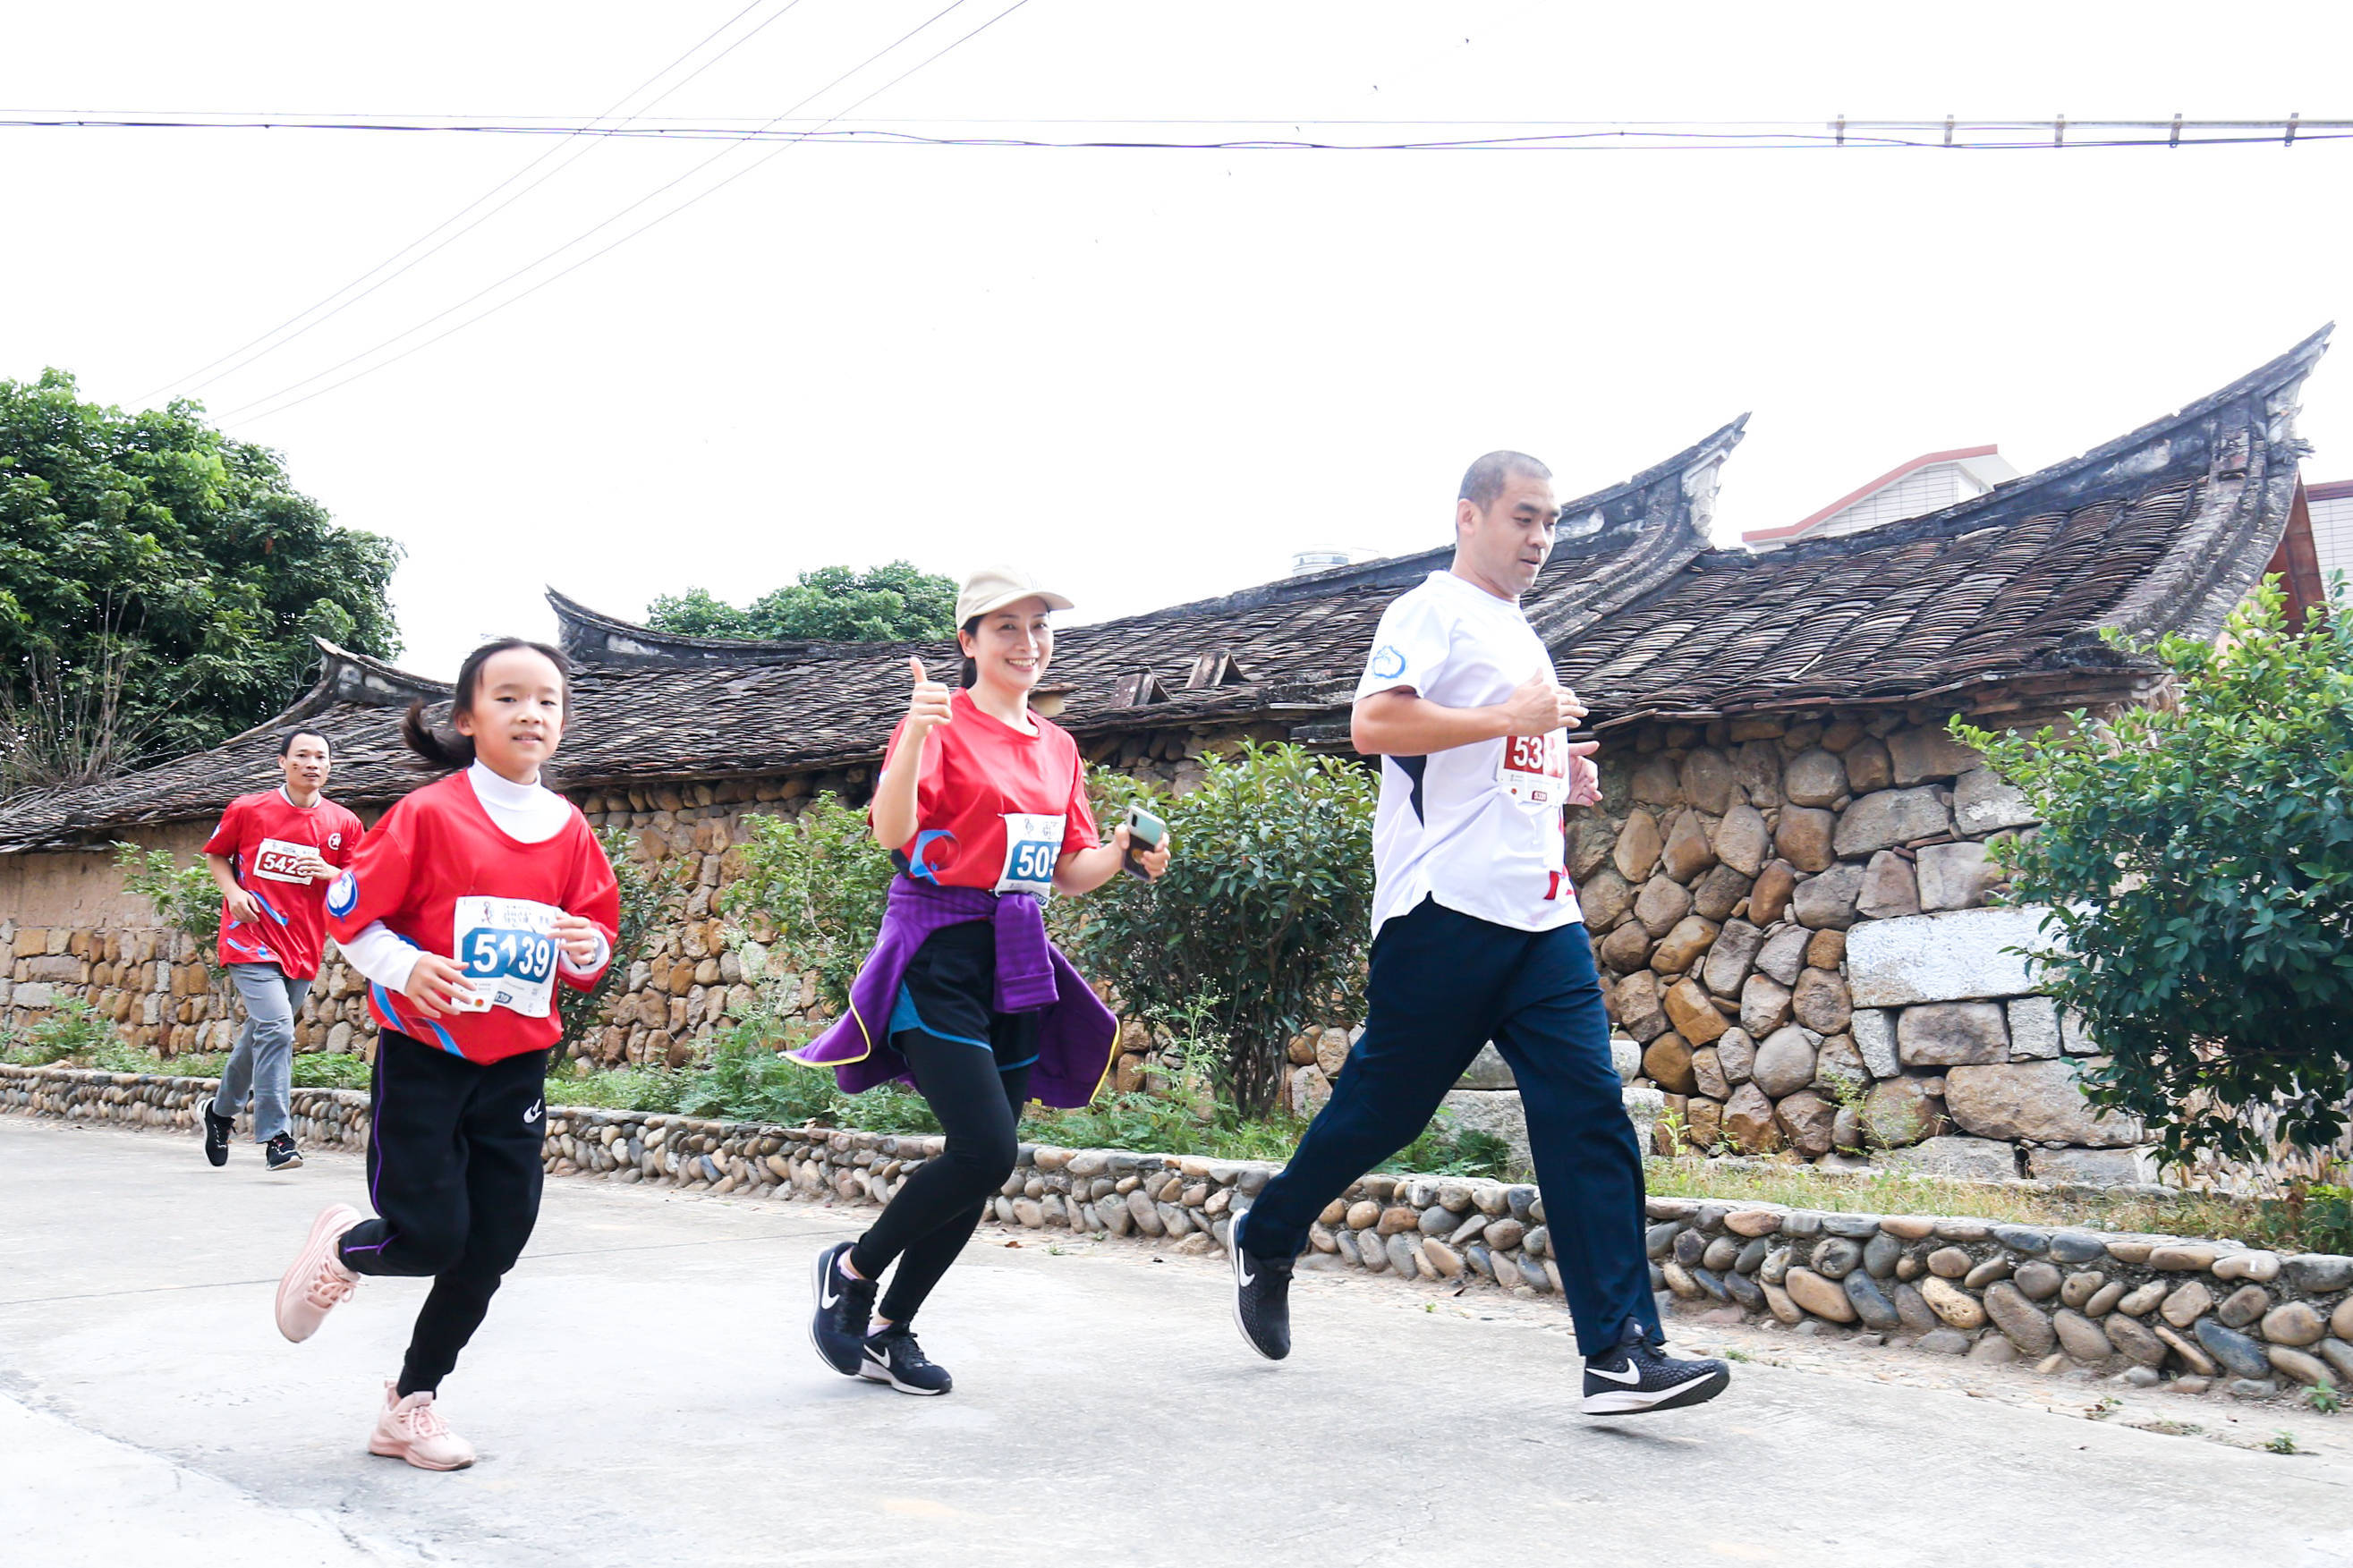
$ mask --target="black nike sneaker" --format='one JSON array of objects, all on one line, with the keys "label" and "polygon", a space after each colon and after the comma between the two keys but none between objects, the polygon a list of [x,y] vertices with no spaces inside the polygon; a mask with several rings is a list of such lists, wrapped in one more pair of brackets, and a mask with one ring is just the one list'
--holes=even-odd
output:
[{"label": "black nike sneaker", "polygon": [[1236,1324],[1250,1345],[1268,1360],[1279,1361],[1287,1357],[1291,1348],[1287,1295],[1293,1270],[1293,1259],[1271,1260],[1252,1257],[1243,1245],[1244,1215],[1234,1219],[1229,1234],[1234,1287],[1234,1314]]},{"label": "black nike sneaker", "polygon": [[898,1323],[864,1338],[857,1373],[860,1378],[887,1383],[899,1392],[920,1395],[938,1395],[949,1393],[954,1385],[952,1376],[927,1358],[907,1325]]},{"label": "black nike sneaker", "polygon": [[298,1169],[303,1164],[302,1155],[290,1134],[282,1131],[267,1141],[265,1147],[265,1158],[268,1168],[272,1172]]},{"label": "black nike sneaker", "polygon": [[215,1167],[225,1166],[235,1123],[235,1118],[219,1115],[214,1109],[214,1101],[208,1097],[200,1103],[204,1131],[204,1151],[208,1163]]},{"label": "black nike sneaker", "polygon": [[1681,1360],[1667,1355],[1663,1342],[1646,1340],[1638,1327],[1630,1325],[1626,1337],[1613,1350],[1586,1358],[1581,1413],[1590,1415],[1637,1414],[1694,1405],[1717,1396],[1729,1384],[1729,1368],[1724,1361],[1714,1359]]},{"label": "black nike sneaker", "polygon": [[810,1326],[811,1340],[822,1358],[834,1370],[847,1376],[861,1374],[861,1348],[868,1336],[868,1324],[877,1294],[874,1282],[852,1278],[839,1264],[855,1244],[845,1241],[823,1251],[817,1260],[815,1273],[815,1310]]}]

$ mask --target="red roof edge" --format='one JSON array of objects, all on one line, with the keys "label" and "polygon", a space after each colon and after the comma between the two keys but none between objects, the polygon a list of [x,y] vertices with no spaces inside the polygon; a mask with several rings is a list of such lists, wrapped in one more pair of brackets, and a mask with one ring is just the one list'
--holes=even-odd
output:
[{"label": "red roof edge", "polygon": [[2309,484],[2304,487],[2306,499],[2314,500],[2343,499],[2353,496],[2353,479],[2340,480]]},{"label": "red roof edge", "polygon": [[2299,631],[2309,627],[2328,605],[2327,590],[2320,570],[2307,503],[2311,489],[2299,479],[2293,497],[2289,517],[2277,546],[2265,569],[2265,574],[2279,576],[2286,599],[2285,611],[2290,626]]},{"label": "red roof edge", "polygon": [[1998,445],[1987,445],[1932,452],[1915,458],[1851,492],[1793,525],[1743,531],[1741,538],[1744,543],[1784,539],[1798,535],[1811,526],[1908,475],[1937,462],[1998,455]]}]

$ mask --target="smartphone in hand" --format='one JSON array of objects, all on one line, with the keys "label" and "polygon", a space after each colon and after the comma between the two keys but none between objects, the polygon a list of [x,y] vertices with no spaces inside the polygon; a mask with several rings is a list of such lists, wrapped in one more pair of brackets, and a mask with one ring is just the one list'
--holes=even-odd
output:
[{"label": "smartphone in hand", "polygon": [[1167,828],[1165,821],[1137,805],[1130,804],[1121,824],[1130,831],[1130,842],[1123,868],[1128,874],[1148,881],[1149,878],[1139,858],[1139,853],[1157,848],[1166,838]]}]

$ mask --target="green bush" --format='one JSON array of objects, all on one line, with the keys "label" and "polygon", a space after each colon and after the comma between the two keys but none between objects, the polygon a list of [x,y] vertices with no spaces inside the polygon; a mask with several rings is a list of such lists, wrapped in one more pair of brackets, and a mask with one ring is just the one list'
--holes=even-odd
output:
[{"label": "green bush", "polygon": [[712,1034],[702,1059],[684,1075],[675,1108],[682,1114],[707,1118],[793,1125],[837,1121],[847,1098],[839,1091],[831,1069],[806,1068],[777,1053],[774,1043],[778,1032],[773,1019],[754,1016]]},{"label": "green bush", "polygon": [[604,1026],[608,1003],[626,980],[629,969],[641,958],[653,930],[683,903],[688,885],[687,863],[682,858],[657,867],[632,852],[638,847],[634,836],[610,826],[597,830],[597,841],[614,868],[619,893],[617,932],[611,961],[592,988],[584,992],[560,984],[556,989],[563,1031],[554,1058],[574,1055],[591,1029]]},{"label": "green bush", "polygon": [[[70,997],[58,1004],[8,1047],[6,1059],[18,1066],[47,1066],[69,1058],[86,1058],[111,1047],[121,1047],[122,1044],[111,1021],[101,1017],[87,1000]],[[153,1069],[110,1068],[105,1070],[149,1070]]]},{"label": "green bush", "polygon": [[875,843],[865,815],[828,794],[815,798],[798,817],[791,820],[756,815],[744,819],[748,836],[740,851],[744,869],[719,896],[720,908],[735,921],[735,940],[774,943],[775,963],[760,965],[767,989],[803,971],[814,976],[819,1007],[836,1018],[848,1011],[850,988],[876,938],[894,869],[887,852]]},{"label": "green bush", "polygon": [[1090,786],[1100,817],[1108,824],[1132,798],[1168,820],[1176,852],[1167,873],[1155,885],[1120,875],[1094,896],[1056,911],[1056,929],[1082,973],[1112,984],[1127,1005],[1145,1011],[1178,1009],[1204,994],[1219,997],[1214,1024],[1229,1045],[1217,1071],[1221,1089],[1243,1111],[1261,1116],[1275,1104],[1289,1038],[1311,1025],[1354,1021],[1362,1012],[1361,990],[1373,882],[1370,830],[1377,790],[1368,773],[1341,759],[1314,755],[1294,745],[1244,742],[1232,758],[1208,758],[1201,784],[1184,796],[1167,797],[1124,775],[1097,771]]},{"label": "green bush", "polygon": [[366,1058],[354,1054],[315,1052],[298,1052],[291,1058],[290,1084],[296,1088],[351,1089],[367,1089],[371,1084],[371,1067]]},{"label": "green bush", "polygon": [[114,866],[121,874],[125,891],[148,902],[164,928],[193,937],[199,958],[209,969],[217,970],[217,939],[221,917],[221,893],[204,862],[182,867],[173,854],[164,849],[143,850],[134,844],[117,842],[114,846]]},{"label": "green bush", "polygon": [[2353,1081],[2353,616],[2339,612],[2290,633],[2278,587],[2269,580],[2232,614],[2216,642],[2168,635],[2152,651],[2174,676],[2177,701],[2094,723],[2077,712],[2064,732],[2047,727],[2031,736],[1993,734],[1954,721],[1953,731],[2023,789],[2044,818],[2042,828],[2002,851],[2019,898],[2052,907],[2032,955],[2060,1005],[2082,1020],[2105,1057],[2085,1068],[2084,1085],[2094,1103],[2140,1118],[2158,1134],[2165,1159],[2182,1163],[2205,1150],[2231,1159],[2261,1160],[2274,1140],[2310,1151],[2329,1148],[2344,1131]]}]

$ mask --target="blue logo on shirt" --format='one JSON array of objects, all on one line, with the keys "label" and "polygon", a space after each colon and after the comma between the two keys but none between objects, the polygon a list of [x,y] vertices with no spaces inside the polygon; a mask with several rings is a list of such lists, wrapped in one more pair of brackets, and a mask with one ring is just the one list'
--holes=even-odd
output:
[{"label": "blue logo on shirt", "polygon": [[1368,668],[1369,674],[1376,679],[1390,679],[1403,673],[1407,662],[1403,652],[1393,645],[1383,644],[1372,655]]},{"label": "blue logo on shirt", "polygon": [[325,905],[330,913],[338,918],[347,917],[355,907],[358,900],[358,890],[354,876],[346,869],[329,885],[324,900]]}]

